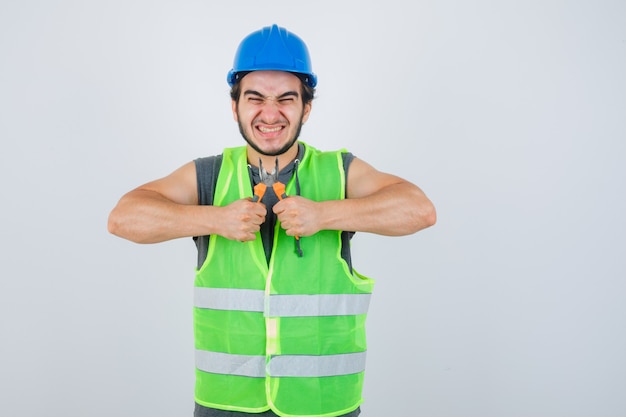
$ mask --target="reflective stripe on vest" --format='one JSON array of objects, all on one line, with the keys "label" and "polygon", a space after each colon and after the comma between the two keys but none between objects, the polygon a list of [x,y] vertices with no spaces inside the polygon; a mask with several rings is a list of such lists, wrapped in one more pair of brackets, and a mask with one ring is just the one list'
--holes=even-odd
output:
[{"label": "reflective stripe on vest", "polygon": [[311,295],[270,295],[268,305],[265,307],[265,292],[260,290],[214,288],[196,287],[194,295],[195,306],[199,308],[255,312],[264,312],[267,317],[304,317],[350,315],[366,314],[368,310],[371,294],[333,294]]},{"label": "reflective stripe on vest", "polygon": [[196,367],[205,372],[209,372],[218,374],[235,375],[258,378],[263,378],[267,375],[265,371],[266,365],[266,356],[242,355],[196,350],[195,357]]},{"label": "reflective stripe on vest", "polygon": [[353,374],[361,372],[365,370],[366,351],[353,353],[319,356],[297,355],[284,355],[272,357],[269,364],[269,375],[276,377],[323,377]]},{"label": "reflective stripe on vest", "polygon": [[371,294],[323,294],[319,295],[270,295],[269,300],[269,310],[267,314],[270,317],[301,317],[324,316],[355,315],[366,314],[368,310]]},{"label": "reflective stripe on vest", "polygon": [[263,378],[268,375],[274,377],[324,377],[353,374],[365,371],[366,352],[319,356],[305,355],[284,355],[271,357],[266,368],[266,356],[240,355],[196,350],[196,365],[201,371],[221,374],[234,375],[258,378]]},{"label": "reflective stripe on vest", "polygon": [[218,310],[230,310],[239,311],[260,312],[264,312],[264,291],[260,290],[219,288],[194,287],[194,307]]}]

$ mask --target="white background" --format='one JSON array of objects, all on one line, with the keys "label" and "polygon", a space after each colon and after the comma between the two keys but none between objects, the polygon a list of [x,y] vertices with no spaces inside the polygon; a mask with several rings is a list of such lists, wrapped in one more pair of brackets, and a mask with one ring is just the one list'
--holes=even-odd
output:
[{"label": "white background", "polygon": [[626,5],[623,1],[265,1],[216,2],[183,0],[66,1],[0,1],[0,180],[2,204],[0,278],[0,416],[191,416],[193,404],[192,286],[196,251],[190,238],[142,247],[107,234],[106,216],[122,194],[189,161],[243,143],[231,115],[226,77],[239,41],[249,33],[274,22],[300,35],[308,44],[319,80],[318,97],[301,138],[321,149],[346,148],[379,169],[401,175],[422,187],[438,207],[438,225],[413,236],[396,238],[357,234],[352,248],[357,270],[378,280],[368,322],[369,350],[363,416],[492,417],[620,417],[626,415],[625,259]]}]

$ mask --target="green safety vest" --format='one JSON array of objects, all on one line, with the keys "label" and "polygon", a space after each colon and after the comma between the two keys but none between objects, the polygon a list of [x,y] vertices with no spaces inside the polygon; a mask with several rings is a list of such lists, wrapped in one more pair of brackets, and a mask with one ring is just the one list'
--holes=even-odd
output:
[{"label": "green safety vest", "polygon": [[[300,258],[294,248],[294,236],[288,236],[277,223],[271,259],[267,264],[260,235],[253,241],[244,243],[211,235],[206,261],[196,274],[194,300],[194,326],[196,357],[196,378],[195,401],[203,406],[227,410],[257,413],[271,409],[280,416],[318,416],[333,417],[351,412],[361,404],[366,352],[365,320],[374,281],[350,270],[341,253],[341,231],[326,230],[300,239],[304,255]],[[314,201],[345,199],[345,173],[340,152],[321,152],[305,144],[304,156],[297,170],[303,196]],[[215,192],[214,205],[221,206],[252,195],[245,147],[225,149]],[[296,193],[293,177],[286,187],[288,196]]]}]

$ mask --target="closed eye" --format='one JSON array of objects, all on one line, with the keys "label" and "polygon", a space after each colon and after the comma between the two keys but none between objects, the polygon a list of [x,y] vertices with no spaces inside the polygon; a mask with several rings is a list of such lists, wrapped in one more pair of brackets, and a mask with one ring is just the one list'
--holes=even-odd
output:
[{"label": "closed eye", "polygon": [[245,98],[249,103],[253,104],[260,105],[264,103],[268,100],[276,100],[279,104],[284,105],[290,105],[296,103],[299,97],[298,93],[294,91],[288,91],[275,98],[271,97],[265,96],[259,92],[254,90],[246,90],[243,94]]},{"label": "closed eye", "polygon": [[265,101],[264,100],[263,98],[251,96],[252,97],[248,97],[248,102],[255,104],[261,104]]}]

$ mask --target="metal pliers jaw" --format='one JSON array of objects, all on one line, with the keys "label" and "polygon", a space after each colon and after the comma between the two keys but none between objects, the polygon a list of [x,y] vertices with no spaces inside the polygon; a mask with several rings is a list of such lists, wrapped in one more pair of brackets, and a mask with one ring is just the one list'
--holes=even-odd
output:
[{"label": "metal pliers jaw", "polygon": [[[268,187],[272,187],[278,199],[282,200],[287,197],[284,184],[278,180],[279,172],[279,161],[276,157],[274,170],[269,174],[263,167],[261,158],[259,158],[259,163],[258,172],[261,181],[253,187],[254,194],[251,201],[254,202],[261,202]],[[295,236],[296,251],[301,258],[303,254],[300,244],[300,236]]]},{"label": "metal pliers jaw", "polygon": [[279,200],[287,198],[285,191],[285,185],[278,180],[279,170],[279,162],[277,157],[274,170],[270,173],[263,167],[261,159],[259,157],[259,166],[258,171],[261,182],[254,186],[254,195],[252,199],[253,202],[261,202],[262,199],[266,191],[267,187],[272,187]]}]

